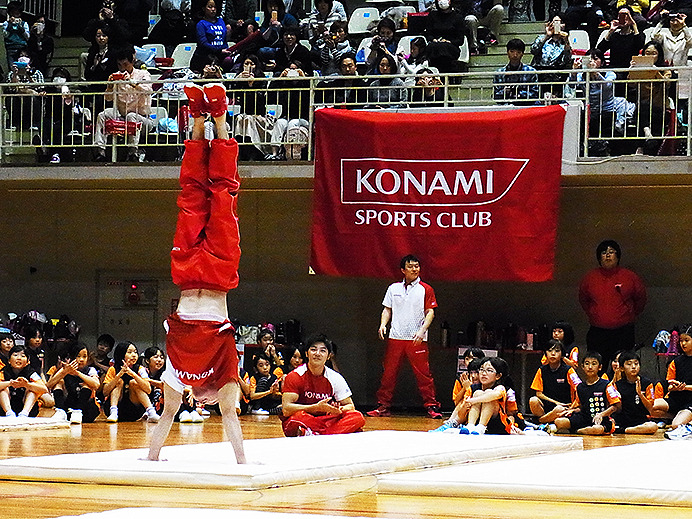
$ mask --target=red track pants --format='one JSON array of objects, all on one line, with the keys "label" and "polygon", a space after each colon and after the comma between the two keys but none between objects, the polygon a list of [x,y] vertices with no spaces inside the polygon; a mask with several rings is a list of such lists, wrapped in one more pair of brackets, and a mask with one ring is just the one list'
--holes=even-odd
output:
[{"label": "red track pants", "polygon": [[401,362],[405,356],[408,359],[413,370],[421,396],[425,406],[440,406],[436,399],[434,381],[429,368],[427,341],[416,344],[411,340],[388,339],[383,363],[384,371],[382,376],[380,388],[377,393],[378,404],[390,408]]},{"label": "red track pants", "polygon": [[240,256],[240,239],[237,214],[237,195],[240,184],[237,168],[238,146],[234,139],[224,140],[212,140],[210,147],[207,140],[185,141],[186,149],[181,166],[180,183],[182,190],[178,198],[179,213],[171,258],[171,270],[173,281],[181,290],[198,288],[227,291],[238,286],[238,267]]},{"label": "red track pants", "polygon": [[303,411],[299,411],[283,421],[282,425],[285,436],[289,437],[298,436],[300,426],[309,428],[315,433],[326,435],[333,434],[342,434],[360,431],[365,424],[365,420],[362,414],[358,411],[353,410],[344,412],[340,415],[330,415],[314,416]]}]

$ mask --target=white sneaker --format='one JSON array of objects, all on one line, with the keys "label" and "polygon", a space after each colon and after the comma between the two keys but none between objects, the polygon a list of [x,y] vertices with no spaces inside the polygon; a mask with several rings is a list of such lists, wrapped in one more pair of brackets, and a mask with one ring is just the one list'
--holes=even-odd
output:
[{"label": "white sneaker", "polygon": [[195,410],[193,410],[193,411],[189,413],[191,417],[191,421],[194,423],[202,423],[204,422],[204,418]]},{"label": "white sneaker", "polygon": [[5,418],[16,418],[17,416],[15,412],[11,410],[9,411],[7,411],[5,415]]},{"label": "white sneaker", "polygon": [[[197,410],[200,415],[204,417],[208,417],[211,415],[210,411],[203,407],[202,407]],[[237,405],[239,408],[239,403]]]},{"label": "white sneaker", "polygon": [[263,409],[253,409],[251,412],[251,414],[256,415],[267,415],[271,414],[267,411]]},{"label": "white sneaker", "polygon": [[62,409],[60,408],[56,408],[53,416],[52,417],[54,421],[68,421],[68,417],[66,412]]},{"label": "white sneaker", "polygon": [[76,409],[74,410],[73,410],[70,416],[70,422],[73,424],[81,424],[83,420],[83,411],[80,409]]},{"label": "white sneaker", "polygon": [[152,413],[146,413],[146,421],[149,422],[154,423],[158,423],[160,419],[160,416],[154,411],[150,412]]},{"label": "white sneaker", "polygon": [[112,411],[106,420],[110,423],[114,423],[118,422],[118,412],[116,411]]},{"label": "white sneaker", "polygon": [[185,410],[180,413],[179,418],[179,422],[182,423],[192,423],[193,421],[192,416],[190,412],[186,410]]},{"label": "white sneaker", "polygon": [[692,426],[688,424],[684,424],[677,427],[664,433],[664,438],[672,440],[677,440],[692,439]]}]

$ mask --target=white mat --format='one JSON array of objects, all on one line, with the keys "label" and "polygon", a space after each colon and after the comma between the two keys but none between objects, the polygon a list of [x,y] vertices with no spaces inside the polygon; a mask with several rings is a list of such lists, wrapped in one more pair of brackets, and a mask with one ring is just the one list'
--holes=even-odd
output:
[{"label": "white mat", "polygon": [[[322,515],[295,513],[281,513],[241,510],[209,509],[181,508],[123,508],[102,512],[89,513],[76,516],[63,516],[56,519],[150,519],[160,517],[168,519],[189,519],[193,517],[197,519],[227,519],[232,515],[233,519],[297,519],[301,517],[313,519],[343,519],[343,516]],[[349,516],[355,519],[366,519],[360,516]]]},{"label": "white mat", "polygon": [[60,429],[69,428],[70,426],[69,422],[62,420],[59,421],[52,418],[28,417],[13,417],[15,418],[0,417],[0,432],[13,431],[19,431],[45,429]]},{"label": "white mat", "polygon": [[254,489],[442,466],[457,463],[467,463],[582,449],[582,438],[565,438],[525,436],[481,436],[477,437],[419,432],[373,431],[344,435],[265,439],[244,441],[248,465],[237,465],[229,443],[200,444],[164,447],[161,457],[168,461],[154,462],[142,460],[147,451],[143,449],[36,457],[30,457],[0,460],[0,478],[9,479],[168,487]]},{"label": "white mat", "polygon": [[660,441],[649,443],[614,447],[528,458],[452,467],[413,473],[378,476],[378,492],[411,495],[470,497],[579,502],[584,503],[614,503],[692,506],[692,483],[689,476],[692,459],[692,441]]}]

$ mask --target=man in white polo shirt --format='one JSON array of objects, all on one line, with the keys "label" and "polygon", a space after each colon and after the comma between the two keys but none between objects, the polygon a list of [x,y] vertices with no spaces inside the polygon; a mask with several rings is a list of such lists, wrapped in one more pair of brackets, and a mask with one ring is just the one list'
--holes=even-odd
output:
[{"label": "man in white polo shirt", "polygon": [[387,335],[387,325],[391,322],[383,364],[384,368],[380,388],[377,393],[379,407],[367,413],[370,417],[382,417],[391,415],[390,407],[401,361],[405,355],[410,362],[429,417],[437,419],[442,418],[436,398],[434,382],[429,367],[427,341],[428,329],[434,318],[434,310],[437,306],[434,289],[419,279],[420,262],[414,255],[407,255],[401,259],[400,265],[404,280],[390,285],[384,297],[379,334],[383,341]]}]

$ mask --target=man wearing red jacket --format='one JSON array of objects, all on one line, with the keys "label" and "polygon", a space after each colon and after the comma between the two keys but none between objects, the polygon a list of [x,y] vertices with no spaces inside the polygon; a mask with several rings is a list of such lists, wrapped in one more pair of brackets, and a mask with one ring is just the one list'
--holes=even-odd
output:
[{"label": "man wearing red jacket", "polygon": [[596,256],[600,266],[586,274],[581,282],[579,290],[579,301],[587,315],[591,326],[587,334],[587,350],[597,351],[603,356],[603,365],[607,366],[618,350],[633,350],[635,343],[635,321],[645,307],[647,300],[646,288],[640,277],[632,271],[619,266],[621,251],[619,244],[612,240],[605,240],[599,244],[596,250]]}]

